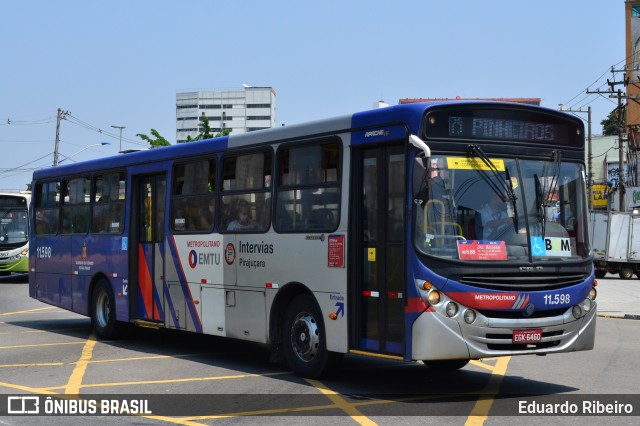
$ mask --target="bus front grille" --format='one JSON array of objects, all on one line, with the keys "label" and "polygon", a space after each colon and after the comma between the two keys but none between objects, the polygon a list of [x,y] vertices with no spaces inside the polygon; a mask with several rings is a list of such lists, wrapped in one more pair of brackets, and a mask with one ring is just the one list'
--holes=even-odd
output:
[{"label": "bus front grille", "polygon": [[511,310],[478,310],[478,312],[488,318],[509,319],[517,319],[528,318],[532,319],[537,318],[546,318],[559,316],[564,314],[568,308],[565,307],[560,309],[546,310],[535,311],[531,314],[526,314],[524,310],[519,310],[515,311]]},{"label": "bus front grille", "polygon": [[587,275],[574,273],[540,274],[531,273],[515,274],[511,273],[507,274],[497,273],[491,274],[483,274],[465,275],[457,277],[450,277],[461,283],[482,289],[505,291],[525,291],[550,290],[564,288],[579,284],[583,282],[587,279]]}]

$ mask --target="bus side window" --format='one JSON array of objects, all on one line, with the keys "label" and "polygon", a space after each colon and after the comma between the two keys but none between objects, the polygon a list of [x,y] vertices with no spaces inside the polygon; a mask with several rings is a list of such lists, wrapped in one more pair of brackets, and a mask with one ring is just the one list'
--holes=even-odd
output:
[{"label": "bus side window", "polygon": [[324,139],[316,143],[308,143],[279,148],[278,152],[276,202],[275,210],[276,214],[274,223],[277,232],[290,232],[323,231],[330,232],[336,229],[338,225],[340,210],[340,144],[333,139]]},{"label": "bus side window", "polygon": [[290,231],[293,227],[293,222],[292,218],[286,209],[283,203],[277,203],[275,215],[274,223],[277,228],[282,231]]},{"label": "bus side window", "polygon": [[257,212],[257,216],[256,221],[257,219],[259,229],[264,229],[262,230],[268,229],[270,225],[271,213],[271,198],[269,197],[262,202],[261,208],[259,208]]},{"label": "bus side window", "polygon": [[215,208],[215,160],[199,160],[175,165],[173,175],[173,187],[171,201],[171,211],[170,226],[173,232],[209,232],[213,231]]},{"label": "bus side window", "polygon": [[93,183],[92,202],[93,206],[91,220],[91,231],[94,233],[120,233],[124,231],[125,197],[125,177],[123,171],[102,175],[95,175]]},{"label": "bus side window", "polygon": [[62,211],[62,225],[63,223],[62,233],[71,234],[87,233],[90,220],[90,182],[89,178],[81,177],[71,179],[65,182],[63,186],[64,192],[64,201]]},{"label": "bus side window", "polygon": [[269,229],[271,218],[271,180],[272,156],[271,151],[262,151],[238,155],[228,155],[223,158],[223,184],[221,200],[220,232],[265,232]]},{"label": "bus side window", "polygon": [[35,230],[36,234],[55,234],[58,232],[59,216],[59,200],[60,196],[59,191],[60,186],[59,182],[49,182],[45,183],[40,183],[36,184],[36,197],[34,205],[35,207]]}]

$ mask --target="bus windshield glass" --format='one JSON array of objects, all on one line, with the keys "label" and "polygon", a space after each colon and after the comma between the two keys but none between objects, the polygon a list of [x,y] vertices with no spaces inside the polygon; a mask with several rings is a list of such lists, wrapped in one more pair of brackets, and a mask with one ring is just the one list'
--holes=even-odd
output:
[{"label": "bus windshield glass", "polygon": [[26,204],[23,202],[24,205],[12,205],[15,203],[4,203],[0,202],[0,246],[4,246],[16,244],[25,244],[28,240],[28,216]]},{"label": "bus windshield glass", "polygon": [[471,148],[468,156],[432,156],[426,166],[420,157],[415,159],[413,179],[413,228],[416,248],[424,254],[450,260],[484,262],[541,262],[557,260],[586,259],[590,251],[587,239],[585,176],[583,165],[576,163],[563,162],[557,153],[548,160],[537,160],[488,157],[478,147],[476,152]]}]

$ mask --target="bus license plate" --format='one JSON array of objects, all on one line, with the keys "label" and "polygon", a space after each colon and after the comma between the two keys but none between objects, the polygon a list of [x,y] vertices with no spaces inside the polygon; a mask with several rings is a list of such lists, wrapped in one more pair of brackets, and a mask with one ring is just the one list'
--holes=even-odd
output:
[{"label": "bus license plate", "polygon": [[541,342],[542,338],[542,329],[526,329],[522,330],[513,330],[512,341],[513,343],[524,344],[533,343],[537,343]]}]

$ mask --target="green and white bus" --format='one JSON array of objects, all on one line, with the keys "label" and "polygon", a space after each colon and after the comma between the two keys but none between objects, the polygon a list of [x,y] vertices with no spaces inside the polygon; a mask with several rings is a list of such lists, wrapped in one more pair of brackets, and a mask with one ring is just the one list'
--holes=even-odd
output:
[{"label": "green and white bus", "polygon": [[0,275],[8,275],[12,273],[28,273],[29,232],[29,217],[28,212],[31,196],[30,192],[0,192]]}]

